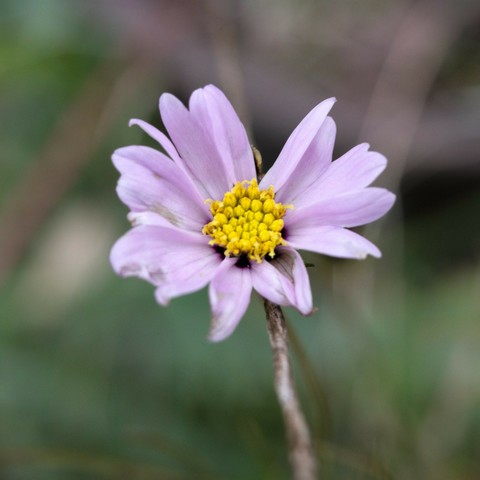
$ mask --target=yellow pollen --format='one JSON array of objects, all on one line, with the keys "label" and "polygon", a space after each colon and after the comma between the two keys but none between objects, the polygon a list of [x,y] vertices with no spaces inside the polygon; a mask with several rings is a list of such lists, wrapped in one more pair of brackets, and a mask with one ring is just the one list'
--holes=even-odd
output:
[{"label": "yellow pollen", "polygon": [[275,194],[272,186],[265,190],[260,190],[256,178],[249,181],[237,182],[232,189],[224,194],[224,198],[220,201],[208,200],[213,219],[203,227],[202,233],[211,236],[210,245],[225,248],[224,255],[228,257],[246,255],[250,260],[254,260],[260,263],[267,254],[272,259],[275,255],[275,248],[280,245],[287,245],[282,236],[282,232],[284,225],[282,218],[288,209],[294,208],[290,205],[284,205],[274,201]]}]

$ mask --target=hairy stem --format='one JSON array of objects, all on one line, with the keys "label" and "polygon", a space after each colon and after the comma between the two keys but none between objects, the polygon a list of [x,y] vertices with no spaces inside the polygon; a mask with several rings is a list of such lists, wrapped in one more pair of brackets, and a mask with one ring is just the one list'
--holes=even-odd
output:
[{"label": "hairy stem", "polygon": [[288,348],[288,339],[286,325],[282,310],[279,306],[265,299],[264,304],[266,315],[268,332],[273,353],[274,377],[275,388],[282,411],[285,423],[289,452],[289,458],[293,473],[294,480],[317,480],[317,468],[312,446],[309,430],[299,403],[291,372]]}]

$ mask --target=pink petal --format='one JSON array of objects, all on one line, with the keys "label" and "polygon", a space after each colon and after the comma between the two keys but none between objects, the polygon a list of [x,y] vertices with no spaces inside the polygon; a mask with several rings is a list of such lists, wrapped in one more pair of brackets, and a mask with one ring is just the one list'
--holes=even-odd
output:
[{"label": "pink petal", "polygon": [[155,291],[155,297],[158,303],[164,306],[168,305],[170,299],[185,295],[199,290],[206,286],[212,279],[221,262],[222,258],[217,252],[214,251],[207,256],[199,257],[192,262],[183,264],[171,271],[167,282],[160,284]]},{"label": "pink petal", "polygon": [[142,211],[140,212],[129,212],[127,217],[133,227],[143,225],[161,226],[168,227],[173,227],[169,220],[155,212],[151,211]]},{"label": "pink petal", "polygon": [[375,245],[363,237],[351,231],[340,227],[326,226],[318,226],[316,227],[307,227],[296,229],[292,232],[288,234],[288,241],[289,245],[297,249],[306,250],[335,257],[358,259],[364,259],[368,254],[378,258],[381,257],[381,252]]},{"label": "pink petal", "polygon": [[266,174],[261,183],[261,188],[267,188],[272,184],[278,192],[290,177],[319,131],[325,119],[336,100],[333,97],[322,102],[318,105],[303,119],[290,136],[275,163]]},{"label": "pink petal", "polygon": [[174,225],[199,232],[210,219],[208,208],[203,201],[192,182],[180,168],[163,154],[151,148],[142,146],[132,146],[119,149],[114,152],[112,159],[115,166],[121,174],[117,187],[117,191],[120,198],[133,212],[140,212],[149,211],[165,218]]},{"label": "pink petal", "polygon": [[230,168],[230,164],[225,163],[212,141],[211,136],[206,135],[204,129],[178,99],[170,94],[163,94],[160,98],[160,111],[165,126],[179,153],[183,163],[182,167],[192,179],[204,198],[219,199],[223,198],[224,193],[230,189],[233,183],[234,173]]},{"label": "pink petal", "polygon": [[262,296],[275,303],[282,305],[291,305],[297,308],[302,314],[307,315],[311,313],[312,309],[312,297],[308,274],[303,261],[299,254],[294,249],[287,247],[280,247],[276,249],[276,255],[271,262],[264,261],[260,264],[252,263],[251,270],[253,284],[253,288]]},{"label": "pink petal", "polygon": [[220,156],[227,165],[227,171],[234,173],[230,179],[232,183],[243,180],[250,180],[256,177],[255,165],[251,146],[248,139],[246,131],[231,104],[221,90],[211,84],[201,89],[196,90],[191,96],[189,105],[192,116],[196,119],[197,123],[203,127],[205,135],[211,139],[212,144],[216,146]]},{"label": "pink petal", "polygon": [[142,120],[138,119],[131,119],[129,122],[129,126],[136,125],[140,127],[146,133],[160,144],[173,161],[179,165],[183,163],[178,154],[173,144],[168,137],[159,130],[153,126]]},{"label": "pink petal", "polygon": [[333,162],[330,167],[319,180],[315,187],[306,194],[302,199],[303,204],[312,203],[331,197],[336,196],[352,191],[356,191],[368,186],[380,175],[387,165],[387,161],[384,156],[376,152],[368,151],[369,145],[365,143],[355,147]]},{"label": "pink petal", "polygon": [[314,138],[298,163],[295,169],[276,195],[276,200],[285,204],[293,204],[297,207],[302,204],[302,198],[311,198],[310,190],[317,187],[319,180],[331,164],[336,132],[336,127],[335,123],[331,117],[326,117],[323,123]]},{"label": "pink petal", "polygon": [[261,296],[277,304],[285,306],[293,305],[294,303],[295,296],[293,284],[291,277],[283,274],[268,261],[263,261],[260,263],[252,263],[251,268],[253,287]]},{"label": "pink petal", "polygon": [[234,330],[246,311],[250,301],[252,286],[252,280],[249,268],[240,268],[234,265],[239,260],[235,258],[226,258],[218,269],[210,284],[209,295],[213,316],[211,328],[208,339],[215,342],[226,339]]},{"label": "pink petal", "polygon": [[363,225],[374,221],[383,216],[392,206],[395,200],[395,195],[384,189],[372,187],[358,191],[351,192],[331,198],[325,199],[308,206],[288,211],[284,218],[286,231],[293,235],[296,229],[329,225],[331,226],[352,227]]},{"label": "pink petal", "polygon": [[133,276],[142,278],[157,286],[157,299],[161,304],[166,304],[170,298],[197,290],[203,287],[210,281],[222,259],[218,253],[208,245],[206,237],[200,234],[196,234],[172,227],[144,225],[134,228],[129,231],[114,244],[110,256],[110,261],[116,273],[124,277]]},{"label": "pink petal", "polygon": [[295,303],[293,304],[302,314],[307,315],[312,312],[312,294],[308,274],[303,260],[298,252],[292,248],[288,247],[278,247],[276,250],[277,256],[273,259],[272,263],[278,270],[291,277],[295,291]]}]

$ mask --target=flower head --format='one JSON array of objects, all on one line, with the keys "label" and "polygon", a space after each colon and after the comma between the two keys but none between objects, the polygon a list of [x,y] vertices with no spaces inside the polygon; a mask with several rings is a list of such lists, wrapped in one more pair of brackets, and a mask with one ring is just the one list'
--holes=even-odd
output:
[{"label": "flower head", "polygon": [[121,175],[117,187],[118,196],[130,208],[129,219],[134,227],[117,241],[111,252],[112,266],[119,275],[140,277],[154,284],[157,302],[165,306],[172,298],[196,291],[209,284],[209,295],[213,316],[209,338],[213,341],[222,340],[231,334],[247,309],[253,289],[274,303],[293,306],[303,314],[312,312],[312,295],[306,268],[297,250],[307,250],[336,257],[364,259],[367,255],[381,257],[378,248],[366,239],[348,229],[375,221],[386,213],[394,203],[395,196],[384,188],[368,187],[386,166],[386,159],[381,154],[369,151],[369,144],[358,145],[332,163],[332,157],[336,128],[333,119],[327,115],[336,100],[324,100],[309,113],[292,133],[272,168],[258,182],[253,154],[245,129],[225,95],[216,87],[209,85],[192,93],[188,109],[174,96],[164,93],[160,99],[160,113],[170,139],[154,127],[140,120],[131,120],[130,125],[137,125],[160,144],[165,153],[145,146],[128,146],[115,151],[112,158]]}]

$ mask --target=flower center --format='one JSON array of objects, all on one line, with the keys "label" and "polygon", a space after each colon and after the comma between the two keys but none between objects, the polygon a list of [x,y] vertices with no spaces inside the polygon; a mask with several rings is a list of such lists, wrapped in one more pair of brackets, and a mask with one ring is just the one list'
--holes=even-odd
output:
[{"label": "flower center", "polygon": [[225,193],[222,201],[210,201],[210,210],[214,219],[203,227],[202,233],[211,236],[210,245],[225,248],[224,253],[226,257],[243,255],[260,263],[267,254],[272,259],[275,255],[275,248],[280,245],[287,245],[282,236],[282,232],[284,225],[283,217],[290,206],[275,202],[275,193],[272,185],[266,190],[260,190],[256,178],[249,181],[237,182],[231,190]]}]

